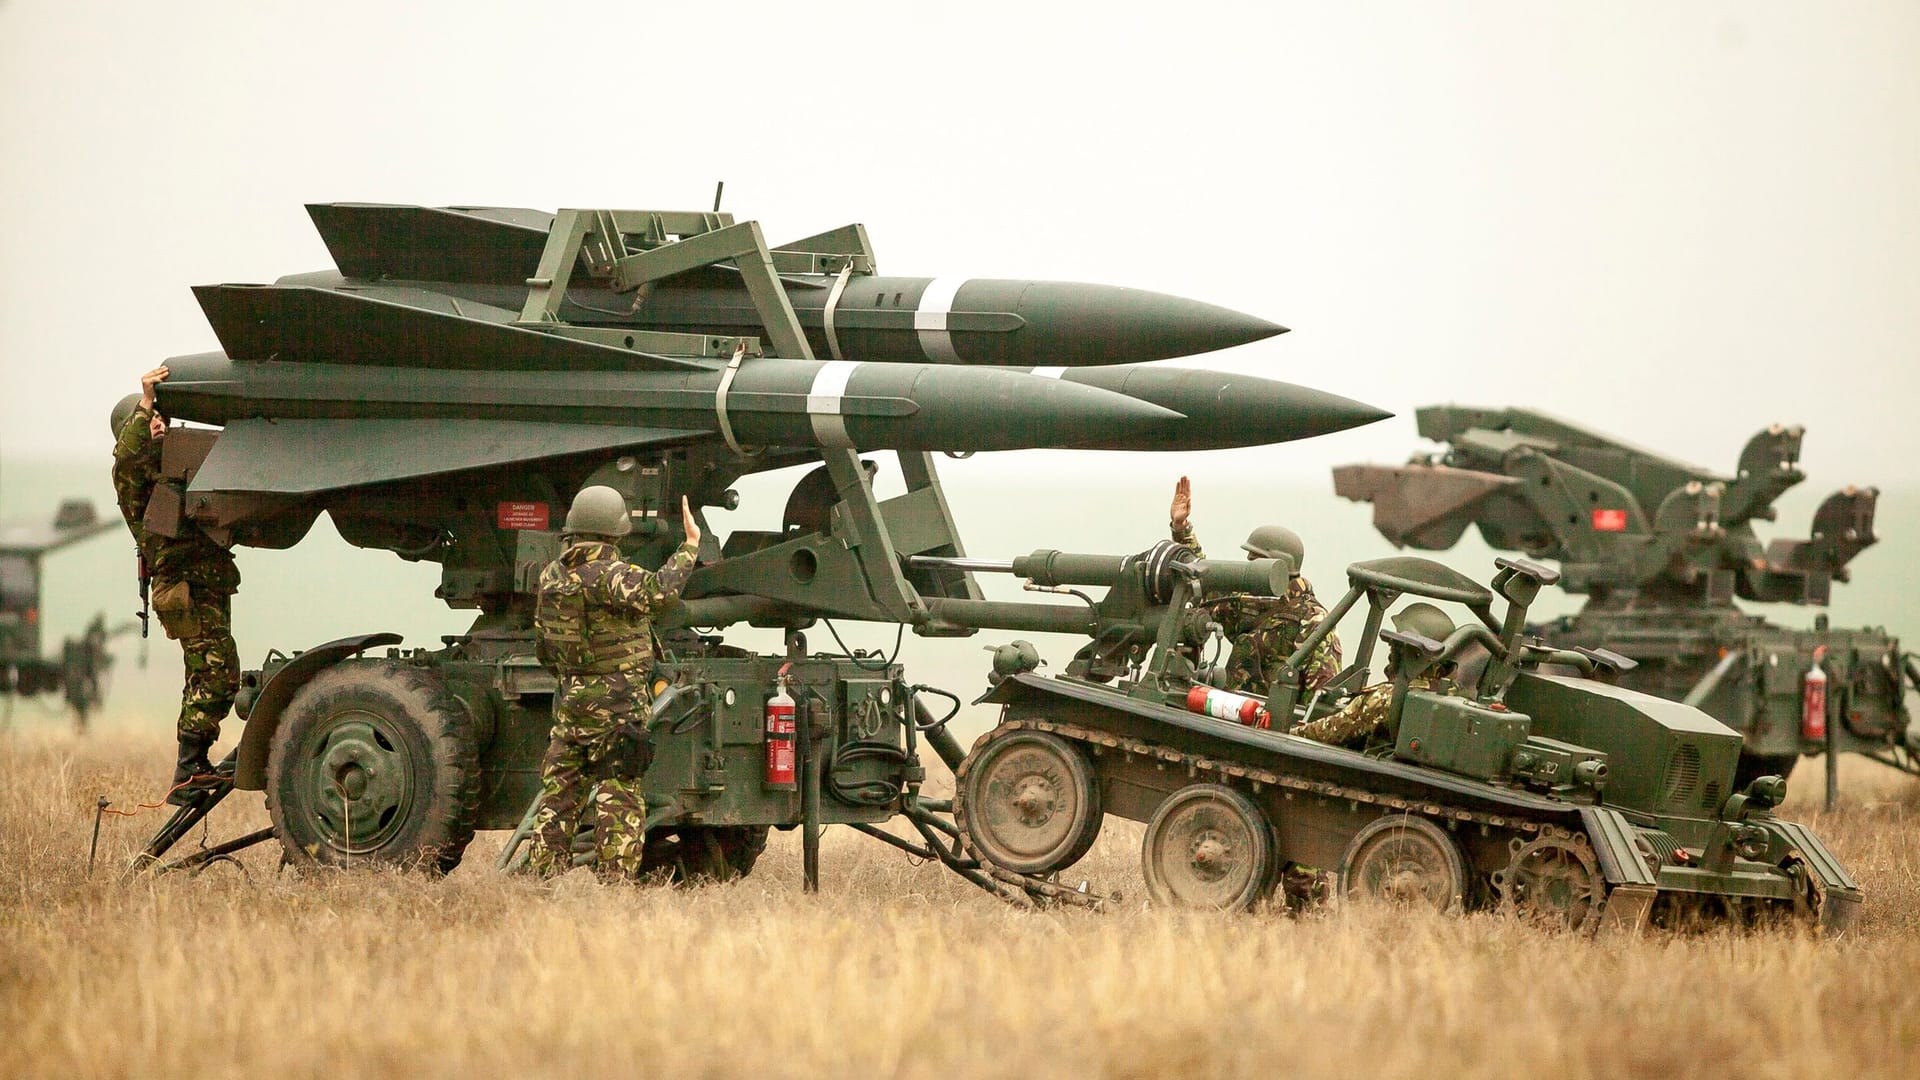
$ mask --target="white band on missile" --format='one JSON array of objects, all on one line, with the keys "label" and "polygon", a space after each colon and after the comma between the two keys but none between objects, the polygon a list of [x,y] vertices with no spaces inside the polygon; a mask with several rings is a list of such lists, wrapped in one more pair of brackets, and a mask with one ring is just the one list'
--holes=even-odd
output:
[{"label": "white band on missile", "polygon": [[1066,370],[1066,366],[1044,366],[1031,369],[1030,374],[1038,377],[1058,380],[1062,378]]},{"label": "white band on missile", "polygon": [[962,363],[955,350],[948,328],[948,317],[958,291],[969,279],[936,278],[929,281],[923,292],[914,315],[914,325],[924,354],[930,362],[949,364]]},{"label": "white band on missile", "polygon": [[837,304],[845,288],[853,268],[852,261],[850,257],[847,263],[837,277],[824,304],[823,313],[823,325],[831,359],[837,361],[844,359],[837,337],[834,321]]},{"label": "white band on missile", "polygon": [[846,391],[854,371],[861,365],[857,362],[836,360],[823,363],[813,379],[807,398],[807,407],[816,441],[823,447],[853,448],[853,443],[846,428],[843,410]]}]

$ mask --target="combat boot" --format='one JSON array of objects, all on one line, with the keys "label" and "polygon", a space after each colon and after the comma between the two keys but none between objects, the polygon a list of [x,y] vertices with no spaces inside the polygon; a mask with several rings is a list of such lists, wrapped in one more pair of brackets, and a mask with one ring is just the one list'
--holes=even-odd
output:
[{"label": "combat boot", "polygon": [[197,795],[218,783],[214,767],[209,760],[209,751],[214,740],[211,736],[180,734],[178,738],[178,754],[171,789],[165,801],[176,806],[188,805]]}]

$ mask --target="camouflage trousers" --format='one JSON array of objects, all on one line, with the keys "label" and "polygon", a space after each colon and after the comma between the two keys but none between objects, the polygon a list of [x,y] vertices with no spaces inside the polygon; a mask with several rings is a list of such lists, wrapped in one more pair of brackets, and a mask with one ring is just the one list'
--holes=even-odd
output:
[{"label": "camouflage trousers", "polygon": [[179,735],[218,739],[222,723],[230,711],[238,688],[239,666],[237,646],[231,630],[231,594],[192,587],[190,606],[161,613],[163,629],[179,641],[183,651],[184,681],[177,730]]},{"label": "camouflage trousers", "polygon": [[542,769],[542,805],[534,821],[535,844],[530,854],[530,866],[543,876],[565,872],[571,865],[575,833],[592,828],[596,870],[602,877],[635,880],[640,875],[645,829],[646,806],[641,787],[649,754],[644,747],[638,762],[621,762],[623,732],[644,728],[651,712],[645,703],[630,711],[614,712],[608,707],[624,687],[608,687],[607,681],[624,682],[622,677],[563,677],[556,698],[554,730]]},{"label": "camouflage trousers", "polygon": [[1376,732],[1385,729],[1389,717],[1393,688],[1391,684],[1377,684],[1363,690],[1335,712],[1295,727],[1291,733],[1314,741],[1333,745],[1362,744]]}]

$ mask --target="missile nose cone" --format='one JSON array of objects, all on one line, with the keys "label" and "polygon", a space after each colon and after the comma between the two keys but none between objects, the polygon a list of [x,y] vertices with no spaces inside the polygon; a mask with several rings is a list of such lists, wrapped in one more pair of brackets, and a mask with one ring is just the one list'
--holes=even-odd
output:
[{"label": "missile nose cone", "polygon": [[1081,286],[1092,294],[1083,301],[1081,310],[1095,314],[1091,320],[1097,333],[1102,330],[1118,345],[1131,348],[1130,361],[1139,362],[1201,354],[1255,342],[1287,332],[1287,328],[1247,313],[1192,299],[1117,286]]},{"label": "missile nose cone", "polygon": [[1303,387],[1293,386],[1290,395],[1292,406],[1303,414],[1293,421],[1292,430],[1299,432],[1294,438],[1306,438],[1351,429],[1391,418],[1394,414],[1375,406],[1338,395]]},{"label": "missile nose cone", "polygon": [[1325,392],[1278,381],[1201,369],[1167,368],[1150,365],[1123,365],[1093,368],[1035,369],[1070,382],[1123,394],[1170,409],[1182,418],[1151,425],[1151,441],[1142,440],[1140,430],[1081,444],[1089,448],[1192,450],[1261,445],[1314,437],[1372,423],[1393,415],[1377,407]]},{"label": "missile nose cone", "polygon": [[1022,320],[1017,332],[968,334],[954,344],[961,359],[967,363],[1013,365],[1044,363],[1076,367],[1153,361],[1210,352],[1253,342],[1286,332],[1286,328],[1255,316],[1192,299],[1119,286],[1068,282],[971,279],[960,287],[952,305],[955,311],[1008,312]]}]

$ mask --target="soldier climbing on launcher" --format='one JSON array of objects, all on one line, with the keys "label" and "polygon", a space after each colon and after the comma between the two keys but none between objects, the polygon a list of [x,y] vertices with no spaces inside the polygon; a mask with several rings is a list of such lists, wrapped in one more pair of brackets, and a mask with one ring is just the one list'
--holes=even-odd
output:
[{"label": "soldier climbing on launcher", "polygon": [[542,772],[542,804],[535,821],[536,842],[529,859],[534,870],[546,875],[565,871],[571,864],[576,833],[591,833],[596,872],[606,879],[633,880],[639,877],[646,812],[640,781],[654,756],[647,724],[651,717],[651,677],[655,661],[652,622],[660,610],[677,598],[694,566],[702,533],[686,500],[682,500],[684,540],[657,573],[624,561],[613,541],[632,530],[625,501],[612,487],[584,487],[574,499],[564,524],[565,551],[540,574],[535,611],[536,648],[541,661],[557,670],[553,728]]},{"label": "soldier climbing on launcher", "polygon": [[[1280,669],[1302,641],[1328,614],[1300,572],[1305,547],[1296,533],[1279,525],[1257,527],[1242,546],[1250,559],[1284,557],[1291,560],[1292,574],[1286,596],[1268,597],[1238,594],[1205,600],[1198,606],[1231,643],[1225,689],[1266,695]],[[1326,684],[1341,670],[1341,648],[1336,634],[1330,632],[1315,650],[1302,673],[1303,688],[1309,692]],[[1170,509],[1171,538],[1205,558],[1190,520],[1191,492],[1189,479],[1183,475],[1177,483]]]},{"label": "soldier climbing on launcher", "polygon": [[232,553],[189,520],[179,520],[171,537],[147,525],[148,504],[162,482],[161,453],[168,422],[156,412],[156,386],[170,374],[164,365],[142,375],[142,393],[122,399],[112,411],[112,429],[116,438],[112,475],[118,503],[139,550],[153,608],[167,636],[180,642],[183,652],[184,682],[177,724],[178,752],[168,804],[185,805],[196,792],[219,782],[208,756],[238,689],[238,655],[231,629],[231,599],[241,579]]},{"label": "soldier climbing on launcher", "polygon": [[[1389,641],[1387,672],[1390,680],[1364,688],[1338,710],[1326,716],[1296,726],[1290,733],[1319,742],[1361,749],[1377,735],[1387,732],[1394,690],[1393,678],[1408,661],[1406,646]],[[1435,642],[1444,642],[1455,628],[1450,618],[1436,606],[1421,602],[1410,604],[1392,617],[1396,631],[1421,635]],[[1448,694],[1459,692],[1452,678],[1456,664],[1449,660],[1434,665],[1408,680],[1409,689]]]}]

